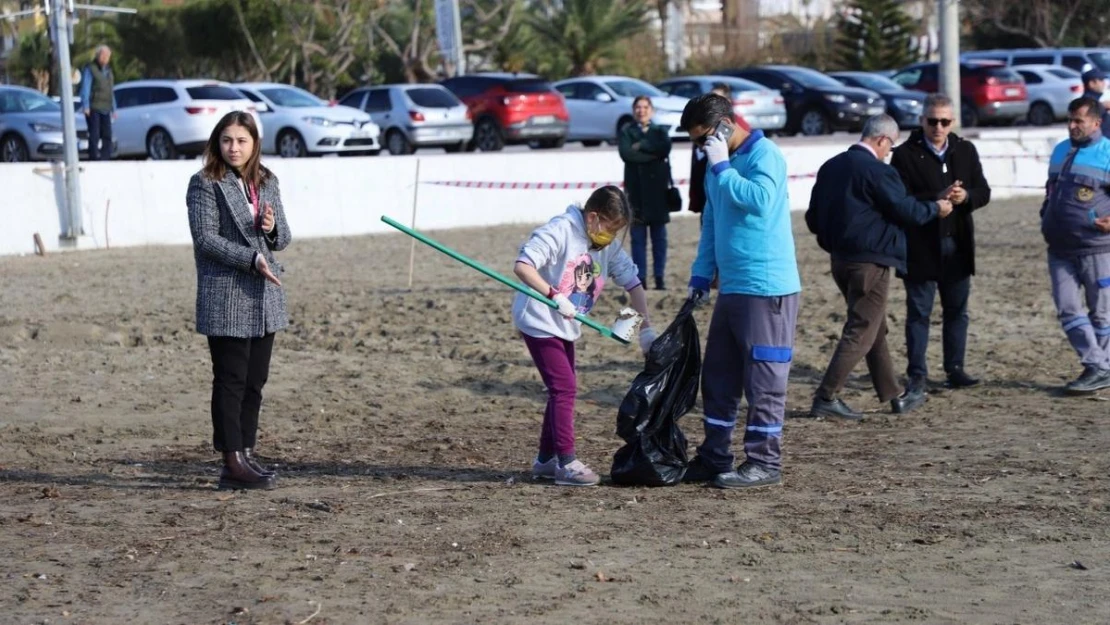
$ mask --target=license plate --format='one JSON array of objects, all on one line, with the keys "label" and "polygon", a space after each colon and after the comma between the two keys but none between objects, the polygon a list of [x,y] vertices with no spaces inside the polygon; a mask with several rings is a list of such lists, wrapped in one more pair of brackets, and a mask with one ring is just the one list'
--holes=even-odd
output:
[{"label": "license plate", "polygon": [[551,115],[545,116],[536,116],[532,118],[532,124],[550,124],[555,122],[555,116]]},{"label": "license plate", "polygon": [[79,140],[79,150],[87,150],[88,148],[88,141],[86,140]]},{"label": "license plate", "polygon": [[1008,88],[1004,90],[1004,95],[1008,97],[1015,97],[1019,96],[1021,92],[1019,88]]},{"label": "license plate", "polygon": [[351,133],[351,137],[356,139],[367,138],[371,136],[371,132],[364,130],[356,130]]}]

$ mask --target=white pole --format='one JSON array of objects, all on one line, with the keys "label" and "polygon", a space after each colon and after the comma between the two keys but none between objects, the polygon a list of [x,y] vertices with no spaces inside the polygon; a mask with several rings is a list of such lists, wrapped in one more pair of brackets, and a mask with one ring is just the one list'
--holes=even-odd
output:
[{"label": "white pole", "polygon": [[959,67],[960,48],[959,43],[960,26],[959,19],[959,0],[938,0],[939,4],[940,26],[940,62],[939,91],[952,100],[956,127],[960,126],[962,112]]},{"label": "white pole", "polygon": [[61,99],[67,211],[69,220],[63,232],[65,238],[74,239],[84,234],[80,196],[79,165],[75,119],[71,63],[68,21],[69,17],[64,0],[49,0],[52,2],[51,23],[59,73],[59,86]]},{"label": "white pole", "polygon": [[[416,230],[417,205],[419,185],[420,159],[416,158],[416,172],[414,182],[414,189],[412,207],[411,221],[410,226],[412,230]],[[411,242],[408,281],[408,289],[412,290],[413,284],[416,240],[414,237]]]}]

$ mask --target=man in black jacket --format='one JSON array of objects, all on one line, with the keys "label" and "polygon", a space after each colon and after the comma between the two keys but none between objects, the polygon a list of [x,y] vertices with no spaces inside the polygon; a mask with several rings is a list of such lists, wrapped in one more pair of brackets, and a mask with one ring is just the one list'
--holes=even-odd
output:
[{"label": "man in black jacket", "polygon": [[907,229],[907,269],[903,275],[907,299],[907,312],[905,329],[908,361],[907,375],[909,389],[924,390],[927,384],[927,350],[930,316],[938,288],[942,307],[943,331],[943,362],[949,388],[961,388],[977,385],[979,381],[964,371],[968,323],[968,303],[972,276],[975,272],[973,212],[990,202],[991,190],[984,176],[977,150],[971,142],[951,133],[951,126],[955,118],[951,100],[946,96],[936,94],[926,97],[921,123],[923,128],[913,131],[907,141],[894,150],[891,163],[898,172],[909,193],[920,200],[950,199],[955,208],[951,217]]},{"label": "man in black jacket", "polygon": [[883,162],[899,138],[898,124],[886,114],[867,119],[859,143],[826,162],[819,170],[805,218],[810,231],[817,235],[819,245],[832,256],[832,275],[848,306],[848,312],[839,343],[814,398],[811,416],[862,419],[838,397],[853,369],[865,357],[874,387],[881,401],[889,401],[893,412],[906,413],[925,402],[924,392],[908,389],[902,393],[887,346],[886,306],[891,270],[905,271],[906,257],[904,227],[924,224],[952,213],[952,205],[947,199],[925,202],[908,195],[896,171]]}]

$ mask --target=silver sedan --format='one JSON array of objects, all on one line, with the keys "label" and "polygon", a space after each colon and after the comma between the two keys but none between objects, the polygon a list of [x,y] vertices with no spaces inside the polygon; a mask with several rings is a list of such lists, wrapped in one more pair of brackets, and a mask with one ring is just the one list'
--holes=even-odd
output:
[{"label": "silver sedan", "polygon": [[[35,90],[14,86],[0,86],[0,162],[18,162],[36,160],[58,160],[64,156],[61,108],[59,104]],[[79,152],[87,152],[87,139],[86,120],[78,113],[75,117]]]},{"label": "silver sedan", "polygon": [[1022,76],[1025,82],[1030,104],[1028,120],[1031,125],[1044,126],[1067,118],[1069,103],[1083,94],[1083,84],[1081,76],[1077,71],[1063,66],[1051,65],[1019,65],[1009,68]]},{"label": "silver sedan", "polygon": [[786,126],[787,114],[784,98],[780,92],[751,81],[735,77],[710,75],[676,77],[662,82],[656,85],[660,90],[671,95],[692,98],[710,92],[715,84],[723,84],[728,86],[735,114],[743,118],[752,128],[770,131],[779,130]]}]

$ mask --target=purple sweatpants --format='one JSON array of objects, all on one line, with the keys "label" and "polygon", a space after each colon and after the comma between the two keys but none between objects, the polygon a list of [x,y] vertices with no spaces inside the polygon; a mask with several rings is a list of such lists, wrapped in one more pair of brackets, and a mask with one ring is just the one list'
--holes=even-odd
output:
[{"label": "purple sweatpants", "polygon": [[548,395],[539,445],[540,455],[556,454],[570,455],[575,453],[574,414],[576,395],[575,351],[574,343],[557,337],[537,338],[521,334],[547,389]]}]

